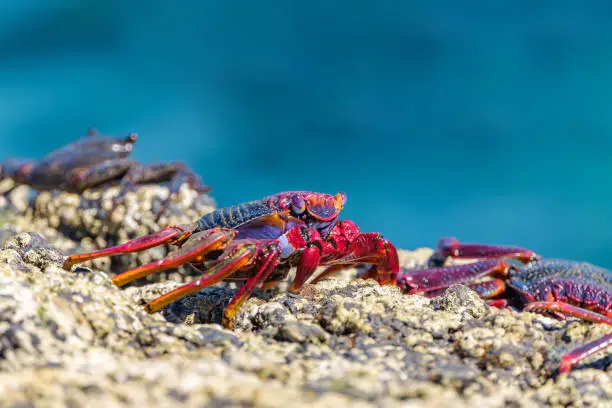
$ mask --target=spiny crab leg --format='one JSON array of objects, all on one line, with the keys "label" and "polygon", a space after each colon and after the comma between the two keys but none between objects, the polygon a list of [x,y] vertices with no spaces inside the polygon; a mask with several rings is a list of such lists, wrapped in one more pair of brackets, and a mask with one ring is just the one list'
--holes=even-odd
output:
[{"label": "spiny crab leg", "polygon": [[[612,314],[609,307],[609,290],[610,272],[590,264],[559,260],[544,260],[534,252],[520,247],[471,244],[463,244],[452,238],[444,238],[439,241],[438,252],[443,257],[477,259],[482,259],[470,264],[421,270],[405,270],[398,276],[398,284],[405,292],[412,293],[425,292],[427,296],[436,296],[449,286],[456,283],[463,283],[474,289],[482,298],[489,299],[508,294],[509,298],[490,300],[489,305],[502,308],[511,305],[518,305],[524,311],[550,314],[562,320],[571,315],[588,321],[612,325]],[[612,332],[598,339],[569,352],[562,357],[559,372],[566,373],[583,360],[612,345]],[[511,264],[502,258],[515,260],[527,265],[519,267]],[[477,281],[486,275],[497,279],[485,281]],[[581,279],[576,282],[575,276],[579,272]]]},{"label": "spiny crab leg", "polygon": [[233,247],[231,251],[221,259],[206,269],[206,272],[198,279],[182,286],[155,299],[148,303],[146,309],[150,314],[160,310],[171,303],[181,298],[222,281],[237,271],[245,267],[252,262],[256,255],[256,251],[253,246],[242,245]]},{"label": "spiny crab leg", "polygon": [[71,170],[66,173],[66,180],[59,187],[67,191],[74,192],[81,192],[89,188],[93,188],[98,187],[126,173],[136,162],[126,158],[119,158],[105,161],[91,167],[77,167]]},{"label": "spiny crab leg", "polygon": [[439,240],[438,245],[438,252],[444,257],[449,257],[463,259],[496,259],[500,258],[513,259],[520,262],[525,263],[541,259],[541,257],[534,252],[524,248],[512,246],[484,245],[480,244],[460,243],[456,238],[450,237],[446,237]]},{"label": "spiny crab leg", "polygon": [[468,264],[418,270],[404,270],[398,277],[398,284],[406,293],[410,294],[426,292],[436,292],[439,290],[445,289],[454,284],[471,282],[475,279],[487,276],[495,276],[506,277],[510,266],[508,262],[503,260],[486,259]]},{"label": "spiny crab leg", "polygon": [[253,292],[256,287],[261,286],[280,262],[280,250],[275,246],[272,248],[268,248],[269,252],[258,267],[256,273],[247,280],[234,296],[226,308],[223,315],[222,322],[223,326],[230,328],[233,328],[234,317],[240,308]]},{"label": "spiny crab leg", "polygon": [[210,191],[211,187],[204,185],[200,177],[191,170],[186,167],[184,163],[177,161],[173,162],[156,163],[148,165],[139,165],[134,162],[120,182],[118,195],[113,199],[112,208],[109,214],[112,214],[116,207],[124,198],[126,194],[134,190],[137,185],[159,181],[169,181],[168,188],[169,192],[168,196],[162,203],[159,210],[156,215],[157,220],[164,213],[169,205],[179,192],[182,185],[186,184],[200,194],[206,193]]},{"label": "spiny crab leg", "polygon": [[[147,312],[152,313],[156,312],[177,300],[220,282],[238,271],[251,266],[256,266],[256,273],[249,277],[232,299],[224,312],[222,322],[225,327],[232,328],[235,315],[241,306],[252,293],[257,286],[264,282],[280,261],[280,252],[276,244],[267,245],[260,242],[248,241],[244,242],[234,241],[229,251],[222,255],[219,260],[207,268],[205,274],[200,278],[184,285],[149,302],[146,307]],[[260,256],[263,261],[259,262]]]},{"label": "spiny crab leg", "polygon": [[540,301],[529,303],[524,309],[524,311],[541,313],[546,312],[551,312],[562,319],[564,319],[568,316],[578,317],[584,320],[596,323],[604,323],[612,326],[612,318],[599,313],[576,306],[564,302],[556,301]]},{"label": "spiny crab leg", "polygon": [[471,287],[483,296],[489,298],[499,294],[505,289],[505,284],[497,280],[490,282],[472,283],[475,279],[487,276],[491,276],[499,278],[506,278],[511,267],[510,263],[500,258],[511,259],[519,262],[526,263],[541,259],[539,255],[532,251],[521,247],[462,243],[455,238],[447,237],[439,240],[437,252],[445,258],[449,257],[461,259],[481,259],[473,263],[445,267],[431,268],[420,270],[405,270],[398,275],[398,285],[408,293],[420,293],[424,292],[431,296],[436,294],[453,284],[462,283]]},{"label": "spiny crab leg", "polygon": [[213,251],[224,249],[232,240],[236,234],[236,230],[230,229],[216,228],[209,230],[200,232],[191,236],[189,241],[182,247],[176,251],[171,253],[163,259],[147,264],[139,266],[115,276],[112,281],[120,287],[132,281],[149,275],[153,273],[180,266],[186,263],[201,263],[205,255]]},{"label": "spiny crab leg", "polygon": [[562,357],[559,368],[559,373],[563,374],[570,372],[572,368],[584,360],[600,351],[612,346],[612,332],[602,337],[593,341],[573,350]]},{"label": "spiny crab leg", "polygon": [[80,263],[106,256],[110,256],[140,251],[161,245],[166,243],[173,244],[178,244],[182,242],[190,236],[195,228],[195,224],[179,225],[165,227],[159,231],[152,234],[134,239],[113,247],[106,248],[88,253],[70,255],[64,263],[64,269],[69,269],[73,266]]},{"label": "spiny crab leg", "polygon": [[[563,302],[551,301],[545,302],[535,302],[531,303],[525,307],[524,311],[536,312],[540,313],[545,312],[552,312],[555,316],[564,318],[567,316],[577,317],[592,322],[612,325],[612,317],[607,316]],[[600,338],[586,344],[567,353],[562,357],[559,370],[561,374],[570,372],[573,367],[577,365],[582,361],[602,350],[612,345],[612,332]]]}]

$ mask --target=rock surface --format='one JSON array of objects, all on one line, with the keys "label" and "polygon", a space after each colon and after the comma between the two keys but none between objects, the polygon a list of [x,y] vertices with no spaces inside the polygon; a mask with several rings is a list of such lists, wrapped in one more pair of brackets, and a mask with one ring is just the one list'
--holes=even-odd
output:
[{"label": "rock surface", "polygon": [[[152,233],[170,224],[189,223],[214,210],[215,204],[213,199],[207,195],[200,195],[184,186],[180,191],[177,198],[161,216],[156,217],[161,205],[170,192],[164,186],[148,185],[127,194],[124,200],[111,213],[112,201],[118,191],[118,187],[112,187],[104,191],[88,190],[83,195],[55,192],[42,192],[37,194],[32,203],[28,201],[30,189],[24,186],[17,187],[7,198],[0,201],[0,228],[4,223],[6,228],[0,229],[0,244],[15,233],[25,231],[37,231],[64,253],[86,252],[115,245],[129,239]],[[116,272],[161,259],[172,249],[168,244],[140,253],[126,254],[111,258],[100,258],[84,264],[98,270]],[[186,266],[166,273],[161,273],[148,277],[143,281],[157,281],[169,279],[183,281],[198,273],[193,268]]]},{"label": "rock surface", "polygon": [[[352,406],[452,407],[612,406],[612,352],[601,353],[566,376],[554,376],[562,353],[612,330],[608,326],[585,323],[574,319],[564,322],[531,313],[517,313],[488,307],[468,288],[457,284],[432,301],[419,295],[404,295],[395,287],[380,287],[375,282],[355,279],[355,270],[307,287],[299,297],[282,291],[254,295],[239,312],[233,332],[219,326],[221,312],[236,290],[221,284],[177,301],[161,313],[150,315],[142,311],[142,303],[178,286],[183,278],[170,274],[163,280],[144,281],[123,290],[112,285],[113,264],[97,264],[67,272],[60,268],[65,252],[104,242],[118,241],[157,227],[156,223],[130,230],[125,214],[116,224],[96,224],[95,217],[86,222],[87,206],[61,193],[47,203],[60,220],[53,221],[38,197],[38,220],[34,220],[30,210],[20,212],[11,207],[11,217],[5,217],[5,246],[0,251],[0,393],[3,406],[86,406],[91,407],[176,406]],[[432,249],[400,252],[401,264],[410,267],[426,263]],[[193,199],[185,208],[178,204],[176,217],[195,219],[196,206],[206,212],[209,206]],[[142,187],[130,200],[164,190],[160,187]],[[145,207],[137,207],[140,222],[151,215]],[[89,234],[95,238],[78,238],[78,232]],[[13,233],[41,228],[37,233]],[[66,204],[51,206],[53,200]]]}]

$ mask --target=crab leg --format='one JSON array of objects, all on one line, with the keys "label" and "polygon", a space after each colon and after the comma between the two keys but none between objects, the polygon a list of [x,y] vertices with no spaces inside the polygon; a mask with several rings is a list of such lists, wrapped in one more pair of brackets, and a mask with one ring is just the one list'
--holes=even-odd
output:
[{"label": "crab leg", "polygon": [[179,266],[189,262],[201,262],[204,256],[212,251],[221,250],[226,247],[233,238],[235,234],[235,230],[217,228],[213,230],[202,231],[191,236],[187,244],[176,251],[169,254],[166,258],[147,264],[139,266],[115,276],[112,281],[120,287],[132,281],[157,272]]},{"label": "crab leg", "polygon": [[158,216],[164,213],[171,201],[178,193],[182,185],[186,184],[200,194],[204,194],[211,191],[211,187],[204,185],[200,177],[192,171],[186,168],[184,164],[180,162],[171,163],[176,169],[175,173],[171,176],[170,181],[168,186],[169,192],[168,198],[162,203]]},{"label": "crab leg", "polygon": [[281,239],[281,247],[285,257],[291,256],[289,254],[303,248],[300,258],[295,276],[288,289],[290,293],[298,293],[306,281],[315,271],[317,267],[321,264],[323,243],[320,234],[316,231],[305,226],[300,226],[290,229]]},{"label": "crab leg", "polygon": [[156,312],[173,302],[195,292],[220,282],[246,266],[253,261],[254,252],[248,248],[243,247],[238,249],[228,257],[220,261],[207,270],[206,274],[202,277],[190,283],[184,285],[153,300],[147,304],[146,311],[150,313]]},{"label": "crab leg", "polygon": [[[411,294],[425,292],[434,292],[448,287],[453,284],[469,282],[481,277],[494,275],[493,276],[505,277],[508,273],[509,263],[503,260],[487,259],[469,264],[444,267],[432,268],[420,270],[404,270],[398,277],[398,285],[407,293]],[[489,292],[494,293],[497,288],[489,288]],[[483,292],[487,293],[486,286],[482,286]]]},{"label": "crab leg", "polygon": [[186,184],[199,193],[202,194],[208,193],[212,188],[204,184],[199,176],[191,170],[186,167],[182,162],[176,162],[173,164],[179,168],[171,178],[169,186],[169,190],[172,192],[178,193],[179,189],[182,184]]},{"label": "crab leg", "polygon": [[[487,299],[491,299],[501,295],[505,293],[507,286],[504,280],[500,279],[492,279],[492,280],[470,284],[468,286],[475,291],[481,297]],[[493,305],[495,301],[491,301],[490,304]]]},{"label": "crab leg", "polygon": [[210,191],[210,187],[204,185],[199,177],[185,166],[181,161],[166,163],[157,163],[145,166],[141,165],[134,165],[121,180],[119,194],[113,199],[113,209],[124,197],[128,192],[133,191],[137,185],[152,182],[160,182],[169,181],[169,194],[167,199],[163,202],[160,210],[158,216],[164,212],[170,202],[178,193],[182,184],[186,183],[192,188],[202,194]]},{"label": "crab leg", "polygon": [[[154,181],[163,181],[170,178],[172,174],[176,173],[177,169],[174,163],[157,163],[145,166],[143,165],[136,165],[129,169],[129,170],[121,180],[118,193],[113,200],[113,209],[125,196],[129,192],[133,191],[138,184],[142,184]],[[172,192],[168,195],[171,196]]]},{"label": "crab leg", "polygon": [[[557,316],[563,318],[567,316],[572,316],[596,323],[602,323],[612,325],[612,317],[601,314],[569,304],[562,302],[549,301],[547,302],[534,302],[526,306],[524,310],[534,312],[551,312]],[[575,366],[592,355],[608,347],[612,346],[612,332],[600,338],[575,349],[563,356],[561,360],[559,371],[561,373],[568,373]]]},{"label": "crab leg", "polygon": [[263,262],[259,265],[255,274],[247,280],[234,296],[225,310],[223,314],[222,323],[224,327],[233,328],[233,321],[236,313],[253,292],[256,287],[262,285],[280,261],[280,251],[276,247],[264,258]]},{"label": "crab leg", "polygon": [[28,159],[13,158],[9,159],[6,159],[0,162],[0,180],[7,178],[13,179],[14,184],[9,190],[4,192],[3,194],[7,194],[18,186],[23,183],[27,183],[27,175],[35,165],[35,161]]},{"label": "crab leg", "polygon": [[65,181],[61,186],[62,189],[71,192],[81,192],[89,188],[96,187],[113,180],[128,172],[130,168],[136,165],[134,161],[125,158],[107,160],[99,164],[92,167],[77,167],[69,171],[66,175]]},{"label": "crab leg", "polygon": [[450,237],[439,239],[438,246],[438,252],[445,257],[476,259],[487,259],[502,258],[513,259],[525,263],[540,259],[540,256],[531,251],[522,247],[475,244],[464,244],[459,242],[456,238]]},{"label": "crab leg", "polygon": [[571,351],[563,356],[560,363],[559,371],[561,374],[570,372],[572,368],[595,353],[612,346],[612,332],[600,338]]},{"label": "crab leg", "polygon": [[596,323],[604,323],[612,326],[612,318],[602,314],[586,309],[563,302],[557,301],[541,301],[539,302],[533,302],[528,304],[524,309],[524,311],[535,312],[551,312],[557,316],[564,320],[566,316],[571,316],[580,318],[584,320]]},{"label": "crab leg", "polygon": [[[490,280],[472,283],[466,282],[464,284],[476,292],[481,298],[494,300],[489,300],[488,304],[495,307],[502,308],[507,306],[507,301],[504,299],[492,299],[503,294],[507,288],[505,281],[501,279],[494,279]],[[441,288],[426,292],[424,296],[431,298],[442,295],[446,291],[447,287],[441,287]]]},{"label": "crab leg", "polygon": [[[215,284],[227,278],[237,271],[253,264],[257,258],[259,252],[256,243],[251,243],[247,244],[238,244],[233,247],[226,256],[212,265],[201,278],[184,285],[149,302],[145,309],[150,313],[153,313],[173,302],[188,295]],[[248,296],[247,289],[238,294]],[[264,261],[264,268],[266,264]],[[236,300],[239,302],[240,298]]]},{"label": "crab leg", "polygon": [[113,247],[106,248],[88,253],[70,255],[63,264],[64,269],[70,269],[73,265],[105,256],[110,256],[140,251],[167,243],[172,244],[177,244],[182,242],[190,236],[195,228],[195,224],[187,224],[183,225],[168,226],[155,233],[134,239]]}]

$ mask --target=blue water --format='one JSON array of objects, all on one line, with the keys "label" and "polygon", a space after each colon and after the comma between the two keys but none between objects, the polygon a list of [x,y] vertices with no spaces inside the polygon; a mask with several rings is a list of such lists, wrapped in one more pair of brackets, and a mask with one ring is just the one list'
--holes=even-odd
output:
[{"label": "blue water", "polygon": [[612,98],[612,3],[606,0],[585,2],[569,1],[370,1],[125,1],[4,0],[0,9],[0,156],[38,156],[77,137],[92,125],[107,133],[125,134],[137,130],[140,136],[135,157],[143,161],[183,159],[214,188],[213,195],[222,206],[253,199],[284,190],[346,191],[349,199],[344,214],[366,230],[382,232],[400,247],[434,246],[439,236],[453,235],[463,240],[524,245],[546,256],[580,259],[612,267]]}]

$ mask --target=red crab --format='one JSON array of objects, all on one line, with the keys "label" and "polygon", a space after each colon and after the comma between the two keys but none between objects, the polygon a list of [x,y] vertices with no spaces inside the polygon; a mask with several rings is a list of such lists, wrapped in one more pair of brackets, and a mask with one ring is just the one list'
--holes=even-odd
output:
[{"label": "red crab", "polygon": [[[565,260],[544,260],[532,251],[518,247],[459,243],[455,238],[444,238],[439,241],[437,253],[443,258],[451,257],[456,258],[481,259],[477,262],[458,266],[441,267],[419,270],[404,270],[398,274],[398,284],[407,293],[422,293],[431,297],[438,295],[451,285],[457,283],[464,283],[474,289],[482,297],[488,299],[490,305],[498,307],[508,307],[520,310],[547,313],[561,319],[571,316],[577,317],[593,322],[612,324],[612,271],[588,263]],[[612,332],[564,355],[560,363],[559,373],[566,373],[583,360],[599,351],[612,345]],[[524,265],[518,266],[510,263],[502,258],[518,261]],[[494,279],[480,279],[488,276]]]},{"label": "red crab", "polygon": [[0,162],[0,179],[9,178],[14,179],[15,185],[25,184],[41,191],[57,189],[70,192],[80,193],[87,189],[102,187],[116,182],[120,182],[120,190],[114,201],[114,205],[139,184],[154,182],[169,182],[169,198],[163,203],[160,214],[179,190],[180,186],[185,183],[202,194],[210,191],[210,187],[203,185],[199,177],[181,162],[171,162],[142,165],[128,158],[133,150],[133,146],[137,139],[137,133],[132,133],[122,138],[103,136],[95,129],[90,129],[86,136],[74,142],[50,152],[38,161],[27,159],[11,158]]},{"label": "red crab", "polygon": [[69,256],[63,266],[67,269],[78,263],[100,257],[139,251],[165,243],[176,245],[180,248],[161,260],[134,268],[114,277],[113,281],[120,286],[149,274],[190,263],[204,272],[201,278],[180,287],[150,302],[145,309],[152,314],[178,299],[227,279],[245,281],[243,285],[233,298],[223,314],[223,325],[232,328],[235,314],[257,286],[271,287],[284,278],[291,266],[297,266],[296,276],[289,288],[290,292],[297,293],[319,265],[329,265],[335,269],[339,266],[364,263],[372,265],[368,275],[376,278],[380,284],[395,284],[399,267],[397,252],[394,246],[378,233],[361,233],[353,221],[337,220],[347,198],[342,192],[335,195],[302,191],[280,193],[263,199],[219,209],[190,224],[168,226],[153,234],[128,241],[121,245],[88,253]]}]

